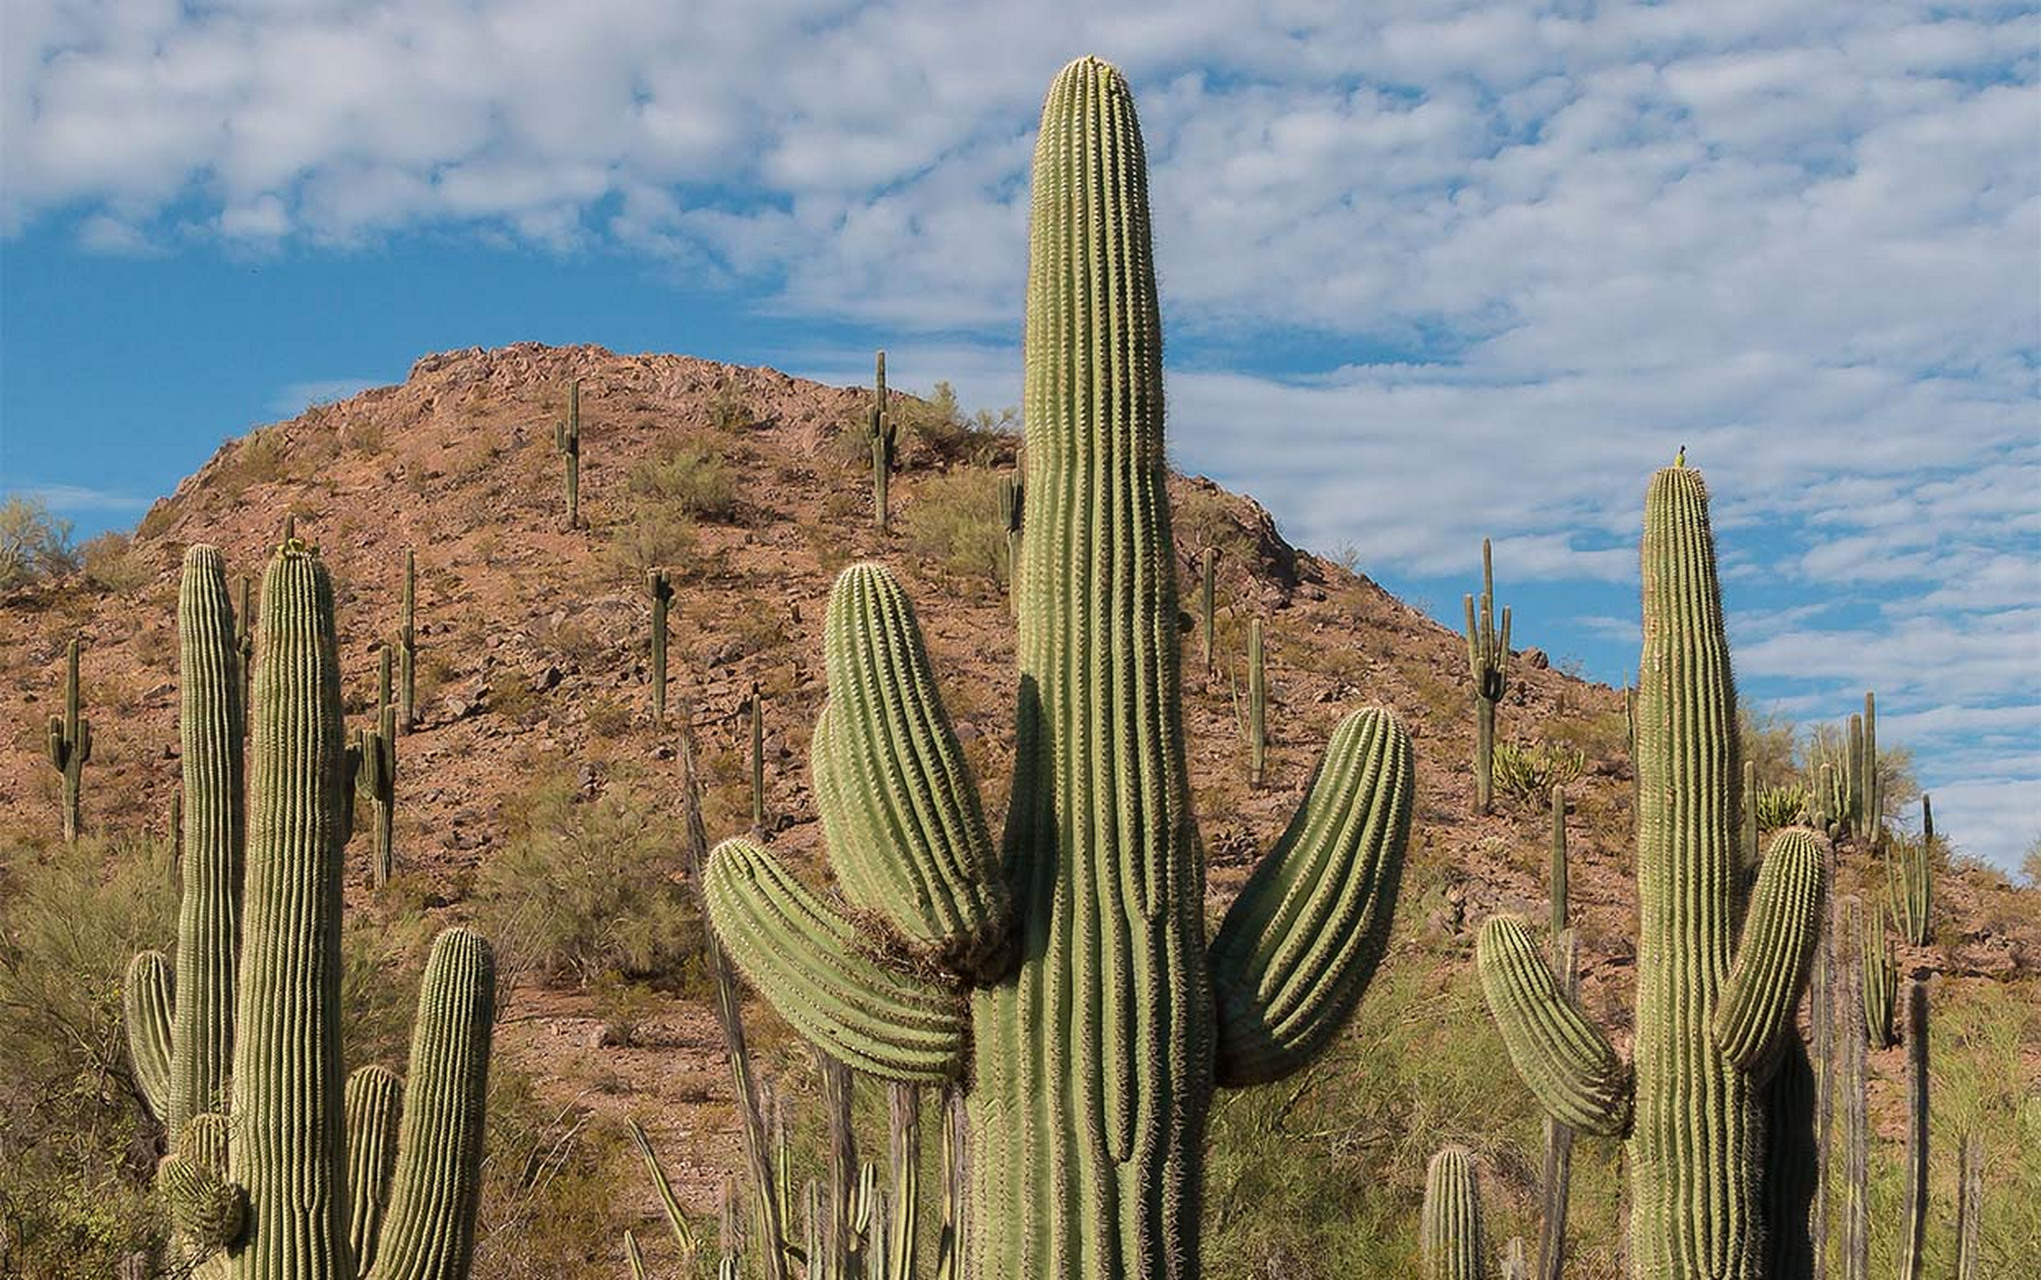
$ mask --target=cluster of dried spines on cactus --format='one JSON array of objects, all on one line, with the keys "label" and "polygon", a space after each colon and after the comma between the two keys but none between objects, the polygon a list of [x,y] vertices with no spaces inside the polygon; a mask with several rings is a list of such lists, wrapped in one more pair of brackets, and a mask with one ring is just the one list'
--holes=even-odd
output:
[{"label": "cluster of dried spines on cactus", "polygon": [[1298,817],[1251,879],[1208,948],[1182,738],[1176,579],[1163,466],[1160,338],[1140,136],[1126,82],[1107,64],[1083,58],[1059,75],[1046,102],[1036,157],[1026,352],[1026,532],[1017,582],[1021,676],[1016,772],[1004,840],[995,848],[904,595],[886,570],[861,564],[839,578],[828,620],[829,702],[815,733],[815,794],[847,912],[804,886],[755,844],[726,841],[707,868],[709,915],[718,937],[768,1001],[832,1057],[889,1080],[961,1083],[972,1149],[962,1257],[965,1276],[1120,1277],[1195,1275],[1204,1123],[1215,1084],[1259,1083],[1292,1072],[1333,1038],[1382,955],[1409,826],[1412,777],[1409,739],[1386,711],[1357,711],[1341,724]]},{"label": "cluster of dried spines on cactus", "polygon": [[1552,1116],[1580,1131],[1626,1138],[1631,1189],[1629,1239],[1637,1273],[1763,1276],[1766,1268],[1766,1091],[1781,1060],[1820,931],[1826,888],[1825,841],[1815,832],[1793,827],[1776,834],[1747,898],[1740,865],[1734,696],[1705,487],[1698,472],[1677,466],[1654,475],[1647,498],[1643,548],[1644,648],[1637,702],[1639,937],[1636,1054],[1627,1064],[1563,991],[1521,920],[1496,916],[1481,930],[1477,961],[1485,994],[1517,1072]]},{"label": "cluster of dried spines on cactus", "polygon": [[[159,1176],[184,1264],[251,1280],[464,1277],[472,1254],[494,996],[494,962],[487,942],[463,927],[441,932],[425,965],[406,1087],[380,1066],[340,1077],[340,862],[349,831],[351,757],[342,716],[331,585],[317,554],[293,538],[280,548],[265,572],[253,706],[244,705],[237,631],[219,551],[201,544],[187,552],[179,595],[184,842],[177,964],[145,951],[129,967],[125,997],[130,1054],[147,1103],[171,1137]],[[244,758],[244,720],[254,725]]]}]

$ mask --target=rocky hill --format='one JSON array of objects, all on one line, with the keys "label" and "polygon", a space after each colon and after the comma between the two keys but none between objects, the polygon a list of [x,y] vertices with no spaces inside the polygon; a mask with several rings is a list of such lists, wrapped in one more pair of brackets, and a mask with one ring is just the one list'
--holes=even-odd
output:
[{"label": "rocky hill", "polygon": [[[679,583],[670,650],[674,705],[687,706],[707,752],[713,837],[749,824],[744,702],[755,682],[764,695],[768,827],[777,849],[819,868],[820,840],[807,778],[807,738],[823,696],[820,625],[831,576],[853,559],[886,559],[913,592],[947,698],[994,815],[1003,808],[1014,694],[1012,624],[999,568],[995,475],[1012,467],[1017,441],[913,404],[890,533],[875,529],[859,424],[871,393],[686,357],[523,345],[429,355],[397,386],[378,388],[233,440],[143,518],[114,586],[75,577],[0,598],[0,720],[17,727],[0,748],[0,826],[45,837],[58,825],[57,777],[41,756],[41,722],[60,703],[65,645],[81,636],[85,709],[96,729],[83,806],[88,830],[162,829],[177,776],[175,578],[183,547],[200,540],[220,545],[234,568],[256,575],[287,514],[333,567],[350,715],[368,722],[379,645],[394,632],[404,551],[417,553],[421,725],[401,743],[396,851],[406,903],[438,920],[466,917],[477,873],[501,853],[534,780],[566,771],[585,797],[628,779],[677,810],[672,737],[651,719],[643,568],[664,563]],[[1412,730],[1419,762],[1415,844],[1392,963],[1465,964],[1473,926],[1495,908],[1542,911],[1548,819],[1540,802],[1504,799],[1493,817],[1471,818],[1469,689],[1463,640],[1351,569],[1285,543],[1265,510],[1198,477],[1172,482],[1183,602],[1192,608],[1200,548],[1219,548],[1219,663],[1209,676],[1186,615],[1186,729],[1216,913],[1299,799],[1320,746],[1343,711],[1368,702],[1391,706]],[[706,1210],[735,1150],[726,1076],[706,1005],[673,995],[648,1011],[632,1044],[611,1043],[600,997],[575,985],[522,982],[506,1011],[499,1048],[563,1105],[650,1118],[693,1206]],[[1500,722],[1503,739],[1579,751],[1586,768],[1572,792],[1573,901],[1583,929],[1587,1005],[1619,1032],[1627,1027],[1635,910],[1629,851],[1632,786],[1620,692],[1561,673],[1533,648],[1517,654]],[[1967,983],[2007,981],[2041,963],[2032,898],[1973,872],[1943,877],[1943,937],[1908,961]],[[1248,616],[1266,619],[1273,747],[1266,785],[1249,787],[1233,697]],[[583,528],[567,529],[553,425],[571,380],[580,380]],[[349,910],[363,920],[391,910],[369,885],[365,834],[358,833],[350,861]]]}]

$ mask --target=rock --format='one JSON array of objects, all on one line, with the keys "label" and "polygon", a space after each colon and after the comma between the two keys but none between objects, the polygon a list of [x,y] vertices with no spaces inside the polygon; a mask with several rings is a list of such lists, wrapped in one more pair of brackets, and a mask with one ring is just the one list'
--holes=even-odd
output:
[{"label": "rock", "polygon": [[1533,669],[1540,670],[1549,669],[1550,664],[1548,655],[1541,649],[1534,647],[1522,650],[1518,657],[1525,665]]},{"label": "rock", "polygon": [[539,692],[546,692],[555,688],[560,684],[563,677],[560,668],[556,665],[549,664],[533,678],[533,688]]}]

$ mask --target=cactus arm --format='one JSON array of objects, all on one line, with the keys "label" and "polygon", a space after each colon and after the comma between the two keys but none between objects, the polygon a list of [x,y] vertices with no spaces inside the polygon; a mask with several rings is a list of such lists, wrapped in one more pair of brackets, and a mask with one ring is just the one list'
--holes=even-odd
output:
[{"label": "cactus arm", "polygon": [[349,1170],[350,1247],[359,1273],[367,1274],[374,1266],[382,1223],[388,1207],[399,1136],[403,1088],[395,1073],[377,1064],[358,1068],[347,1080],[345,1091],[345,1117]]},{"label": "cactus arm", "polygon": [[124,1021],[133,1076],[152,1115],[167,1124],[170,1108],[173,1053],[174,972],[169,961],[161,951],[149,950],[137,954],[128,965],[123,986]]},{"label": "cactus arm", "polygon": [[224,1109],[233,1053],[245,840],[243,763],[246,732],[245,678],[241,634],[253,628],[254,618],[245,615],[238,625],[230,599],[223,554],[215,547],[199,544],[187,548],[179,587],[180,741],[185,802],[177,958],[179,999],[175,1039],[182,1051],[174,1061],[169,1127],[174,1135],[195,1115]]},{"label": "cactus arm", "polygon": [[387,1214],[368,1280],[465,1280],[469,1273],[480,1192],[488,1070],[495,1009],[495,966],[489,942],[469,929],[456,927],[444,930],[435,941],[422,980],[411,1048],[410,1073]]},{"label": "cactus arm", "polygon": [[1420,1222],[1421,1251],[1425,1280],[1486,1280],[1486,1252],[1478,1190],[1472,1159],[1465,1147],[1449,1146],[1436,1153],[1429,1164]]},{"label": "cactus arm", "polygon": [[218,1113],[203,1113],[194,1117],[176,1137],[176,1150],[158,1165],[158,1182],[177,1233],[195,1263],[240,1240],[248,1219],[248,1199],[246,1189],[228,1177],[228,1119]]},{"label": "cactus arm", "polygon": [[1740,1070],[1761,1073],[1781,1029],[1791,1018],[1810,973],[1825,900],[1824,850],[1822,838],[1805,829],[1788,829],[1777,834],[1763,862],[1731,976],[1714,1015],[1715,1040],[1730,1062]]},{"label": "cactus arm", "polygon": [[710,920],[727,953],[753,985],[797,1031],[849,1065],[883,1078],[933,1083],[954,1077],[963,1065],[967,1019],[960,996],[946,986],[886,966],[859,951],[856,925],[804,888],[763,850],[745,840],[728,840],[712,853],[703,885]]},{"label": "cactus arm", "polygon": [[1353,712],[1337,728],[1309,793],[1271,854],[1261,863],[1226,916],[1209,953],[1218,1015],[1218,1082],[1229,1086],[1260,1083],[1292,1073],[1337,1034],[1367,985],[1383,953],[1397,897],[1412,809],[1413,765],[1409,737],[1391,713],[1373,708]]},{"label": "cactus arm", "polygon": [[645,1129],[635,1120],[629,1120],[628,1127],[635,1146],[658,1195],[665,1216],[676,1243],[690,1267],[699,1250],[700,1242],[688,1223],[662,1163]]},{"label": "cactus arm", "polygon": [[1632,1103],[1631,1075],[1604,1035],[1565,998],[1525,924],[1511,917],[1497,916],[1485,923],[1477,944],[1477,963],[1486,1000],[1516,1071],[1533,1094],[1552,1116],[1582,1133],[1621,1137],[1629,1127]]},{"label": "cactus arm", "polygon": [[995,977],[1012,909],[973,779],[941,699],[912,607],[896,578],[881,566],[859,563],[842,571],[831,594],[824,635],[830,707],[815,736],[816,792],[833,865],[846,896],[856,907],[882,915],[898,930],[909,950],[947,971],[980,978]]}]

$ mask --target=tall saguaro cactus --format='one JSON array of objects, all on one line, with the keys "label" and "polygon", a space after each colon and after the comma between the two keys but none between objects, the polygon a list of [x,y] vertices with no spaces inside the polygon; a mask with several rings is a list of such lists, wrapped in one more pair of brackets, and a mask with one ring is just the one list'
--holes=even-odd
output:
[{"label": "tall saguaro cactus", "polygon": [[831,597],[827,647],[830,700],[814,737],[815,792],[848,913],[805,887],[755,844],[728,840],[713,855],[707,877],[710,922],[733,958],[782,1015],[831,1055],[885,1079],[962,1084],[970,1137],[960,1274],[976,1280],[1192,1280],[1197,1275],[1203,1135],[1214,1086],[1259,1083],[1291,1073],[1332,1039],[1360,996],[1386,944],[1412,808],[1409,739],[1386,711],[1360,710],[1341,723],[1303,807],[1206,946],[1203,879],[1185,769],[1174,563],[1165,478],[1160,332],[1140,136],[1127,84],[1110,65],[1085,57],[1058,75],[1044,108],[1035,164],[1025,360],[1028,521],[1020,580],[1020,686],[1015,777],[1003,845],[995,854],[963,755],[939,698],[914,616],[892,574],[867,564],[845,570]]},{"label": "tall saguaro cactus", "polygon": [[[1573,1130],[1563,1122],[1548,1114],[1544,1124],[1545,1150],[1541,1182],[1541,1211],[1538,1263],[1539,1280],[1561,1280],[1564,1271],[1565,1227],[1568,1214]],[[1550,886],[1553,957],[1559,989],[1569,1001],[1578,995],[1577,941],[1569,925],[1569,884],[1566,833],[1566,799],[1563,787],[1555,784],[1551,790],[1551,859]]]},{"label": "tall saguaro cactus", "polygon": [[872,468],[874,523],[883,532],[889,527],[889,489],[890,475],[896,463],[897,428],[890,414],[886,376],[885,351],[879,350],[875,359],[875,396],[868,415],[866,433]]},{"label": "tall saguaro cactus", "polygon": [[661,726],[665,723],[668,688],[667,673],[667,653],[669,609],[674,596],[674,589],[666,569],[657,568],[646,571],[646,592],[651,603],[650,652],[654,723]]},{"label": "tall saguaro cactus", "polygon": [[1644,639],[1637,712],[1639,821],[1637,859],[1640,907],[1635,1050],[1628,1066],[1560,989],[1522,922],[1507,916],[1488,920],[1479,937],[1478,962],[1485,995],[1518,1073],[1551,1114],[1585,1132],[1628,1138],[1632,1267],[1635,1276],[1757,1280],[1765,1274],[1762,1174],[1766,1159],[1764,1091],[1806,979],[1826,893],[1822,838],[1794,827],[1775,836],[1747,903],[1738,867],[1736,710],[1705,487],[1698,471],[1674,466],[1654,475],[1647,498],[1642,556]]},{"label": "tall saguaro cactus", "polygon": [[578,378],[570,381],[565,415],[555,423],[555,448],[564,460],[567,513],[567,528],[572,529],[580,527],[579,504],[579,483],[581,448],[580,423],[580,383]]},{"label": "tall saguaro cactus", "polygon": [[1922,834],[1918,842],[1896,841],[1887,853],[1888,888],[1893,915],[1902,937],[1912,946],[1926,946],[1931,936],[1933,848],[1935,837],[1931,797],[1922,795]]},{"label": "tall saguaro cactus", "polygon": [[416,701],[416,628],[415,624],[416,578],[415,551],[406,548],[398,633],[400,702],[399,723],[403,732],[410,733],[417,728]]},{"label": "tall saguaro cactus", "polygon": [[76,841],[81,828],[82,767],[89,761],[92,743],[90,721],[80,715],[80,690],[79,663],[81,642],[75,637],[68,646],[65,691],[65,709],[61,716],[49,716],[46,737],[46,756],[62,778],[64,840]]},{"label": "tall saguaro cactus", "polygon": [[1490,540],[1484,537],[1482,549],[1483,587],[1477,612],[1475,596],[1465,596],[1465,635],[1468,646],[1470,672],[1475,684],[1476,713],[1475,806],[1478,814],[1489,814],[1492,804],[1494,727],[1496,707],[1504,693],[1510,646],[1511,611],[1506,605],[1497,617],[1493,595],[1492,553]]},{"label": "tall saguaro cactus", "polygon": [[370,802],[372,815],[372,880],[378,888],[387,883],[394,871],[394,799],[397,764],[397,710],[392,700],[392,652],[387,646],[379,654],[377,727],[358,731],[355,743],[357,763],[357,786]]},{"label": "tall saguaro cactus", "polygon": [[1900,1280],[1920,1280],[1922,1275],[1928,1201],[1930,1080],[1929,1075],[1929,1004],[1926,984],[1916,978],[1910,982],[1907,1003],[1907,1028],[1905,1045],[1907,1056],[1907,1106],[1903,1172],[1905,1180],[1905,1230],[1901,1244]]},{"label": "tall saguaro cactus", "polygon": [[245,812],[242,804],[240,672],[219,552],[200,545],[187,552],[179,605],[187,846],[175,992],[162,954],[145,951],[130,967],[126,999],[130,1050],[150,1108],[169,1125],[173,1148],[157,1179],[197,1275],[254,1280],[462,1280],[468,1273],[479,1184],[495,976],[488,943],[464,928],[447,929],[435,942],[421,988],[405,1102],[383,1068],[363,1067],[343,1095],[339,1039],[341,858],[348,831],[348,761],[330,583],[316,555],[295,539],[285,542],[265,574]]},{"label": "tall saguaro cactus", "polygon": [[1251,786],[1261,787],[1266,771],[1267,739],[1266,721],[1267,689],[1263,625],[1260,617],[1250,621],[1247,662],[1247,708],[1244,730],[1249,752],[1249,780]]}]

